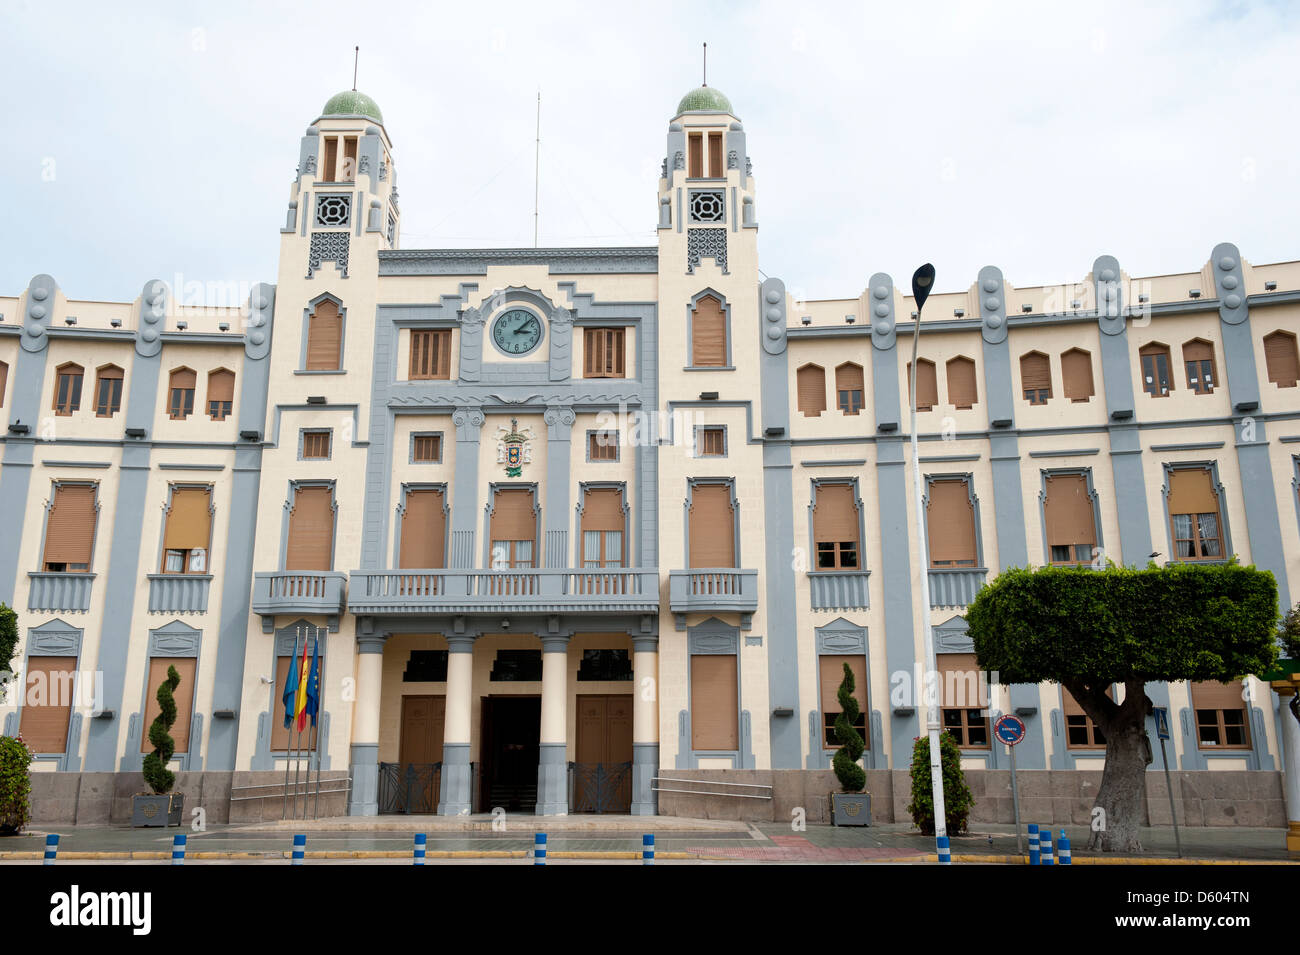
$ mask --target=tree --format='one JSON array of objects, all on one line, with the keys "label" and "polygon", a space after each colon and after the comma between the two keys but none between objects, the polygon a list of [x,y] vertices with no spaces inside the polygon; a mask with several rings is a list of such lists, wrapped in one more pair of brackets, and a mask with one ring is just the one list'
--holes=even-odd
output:
[{"label": "tree", "polygon": [[17,618],[15,612],[4,603],[0,603],[0,675],[4,675],[0,680],[0,703],[6,700],[7,692],[3,681],[8,678],[13,656],[18,640]]},{"label": "tree", "polygon": [[1281,622],[1279,636],[1286,658],[1293,660],[1300,660],[1300,604],[1298,604],[1284,615]]},{"label": "tree", "polygon": [[844,792],[849,793],[862,791],[866,781],[865,770],[857,764],[865,749],[865,741],[853,725],[861,711],[854,695],[855,679],[849,663],[843,663],[844,676],[837,692],[837,697],[841,710],[834,723],[835,738],[841,745],[832,760],[832,766]]},{"label": "tree", "polygon": [[[945,730],[939,734],[941,770],[946,827],[948,835],[957,835],[966,831],[969,814],[974,800],[961,767],[961,751],[952,734]],[[928,735],[915,740],[910,772],[912,800],[907,807],[914,823],[924,835],[933,835],[935,831],[932,772]]]},{"label": "tree", "polygon": [[175,783],[175,774],[166,768],[174,752],[175,742],[168,732],[178,716],[173,693],[180,683],[180,677],[174,666],[169,666],[166,679],[159,686],[156,697],[160,707],[159,714],[150,726],[148,737],[154,747],[153,751],[145,756],[142,767],[144,778],[156,794],[167,794]]},{"label": "tree", "polygon": [[[1055,681],[1067,689],[1107,739],[1105,768],[1095,803],[1104,813],[1104,828],[1092,838],[1103,850],[1140,851],[1138,831],[1146,765],[1153,760],[1145,721],[1153,706],[1144,691],[1148,681],[1228,681],[1269,670],[1275,661],[1278,617],[1277,589],[1273,574],[1233,562],[1214,565],[1176,564],[1161,568],[1073,568],[1009,569],[983,588],[968,609],[966,618],[981,669],[997,672],[1001,683]],[[1106,693],[1116,683],[1124,685],[1123,702],[1115,703]]]}]

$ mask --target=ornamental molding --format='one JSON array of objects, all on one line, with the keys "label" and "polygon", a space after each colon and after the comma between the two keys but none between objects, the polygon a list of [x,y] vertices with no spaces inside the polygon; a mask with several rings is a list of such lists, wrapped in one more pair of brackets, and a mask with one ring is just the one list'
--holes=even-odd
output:
[{"label": "ornamental molding", "polygon": [[379,254],[379,275],[445,275],[484,274],[490,265],[510,264],[519,265],[548,265],[552,274],[616,273],[658,273],[658,251],[656,247],[630,247],[622,249],[573,248],[569,249],[489,249],[381,250]]}]

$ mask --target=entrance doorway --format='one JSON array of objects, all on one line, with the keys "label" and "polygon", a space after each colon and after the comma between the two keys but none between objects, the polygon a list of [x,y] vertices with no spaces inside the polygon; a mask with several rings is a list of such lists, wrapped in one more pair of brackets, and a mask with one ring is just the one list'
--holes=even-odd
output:
[{"label": "entrance doorway", "polygon": [[480,737],[480,752],[481,774],[479,811],[488,812],[497,807],[516,812],[532,813],[536,811],[541,711],[541,696],[491,696],[482,698]]},{"label": "entrance doorway", "polygon": [[573,803],[571,810],[576,813],[625,813],[630,811],[631,796],[632,738],[632,718],[633,696],[626,695],[579,695],[576,700],[577,708]]},{"label": "entrance doorway", "polygon": [[380,764],[379,812],[384,813],[436,813],[438,805],[445,724],[445,696],[403,696],[402,701],[398,764]]}]

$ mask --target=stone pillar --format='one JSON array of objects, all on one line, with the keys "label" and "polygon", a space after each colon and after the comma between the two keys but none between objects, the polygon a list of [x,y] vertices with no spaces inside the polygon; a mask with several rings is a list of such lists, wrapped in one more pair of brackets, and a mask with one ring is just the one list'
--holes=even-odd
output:
[{"label": "stone pillar", "polygon": [[459,634],[447,636],[449,652],[448,658],[444,740],[438,815],[469,815],[472,811],[472,785],[470,755],[472,700],[473,645],[476,635]]},{"label": "stone pillar", "polygon": [[359,634],[357,638],[358,654],[358,674],[350,756],[351,787],[348,815],[372,816],[378,814],[378,743],[382,689],[383,648],[388,634]]},{"label": "stone pillar", "polygon": [[1291,708],[1291,704],[1300,691],[1300,682],[1285,682],[1279,681],[1272,684],[1280,699],[1279,719],[1284,773],[1284,788],[1285,806],[1288,825],[1286,838],[1288,852],[1300,853],[1300,724]]},{"label": "stone pillar", "polygon": [[638,636],[633,639],[634,696],[633,705],[633,754],[631,815],[656,815],[657,807],[652,781],[657,774],[659,762],[658,708],[659,704],[657,636]]},{"label": "stone pillar", "polygon": [[536,815],[568,815],[567,734],[567,697],[568,635],[539,634],[542,640],[543,660],[541,717]]}]

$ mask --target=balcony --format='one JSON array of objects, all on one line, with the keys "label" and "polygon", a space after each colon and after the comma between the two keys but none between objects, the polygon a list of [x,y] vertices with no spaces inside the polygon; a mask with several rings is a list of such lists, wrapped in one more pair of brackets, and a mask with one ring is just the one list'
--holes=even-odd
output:
[{"label": "balcony", "polygon": [[28,602],[28,611],[84,612],[89,610],[94,574],[77,572],[28,572],[30,582]]},{"label": "balcony", "polygon": [[987,568],[931,568],[929,572],[930,598],[932,609],[959,609],[968,606],[984,584],[988,573]]},{"label": "balcony", "polygon": [[659,603],[658,574],[654,568],[608,568],[600,569],[523,569],[501,570],[448,569],[368,571],[356,570],[349,576],[348,611],[357,615],[500,612],[504,610],[531,613],[658,613]]},{"label": "balcony", "polygon": [[685,616],[689,613],[707,613],[728,612],[741,614],[741,629],[749,629],[758,604],[757,569],[717,568],[695,568],[687,570],[670,570],[670,609],[675,614],[677,630],[685,630]]},{"label": "balcony", "polygon": [[262,615],[264,632],[273,632],[275,615],[323,614],[329,618],[329,630],[337,631],[338,619],[344,608],[347,574],[340,572],[312,571],[255,572],[252,605],[253,611]]},{"label": "balcony", "polygon": [[212,575],[152,574],[147,576],[149,581],[149,596],[148,613],[206,613]]},{"label": "balcony", "polygon": [[869,608],[868,595],[868,571],[820,571],[807,574],[810,584],[812,610],[843,611],[865,609]]}]

